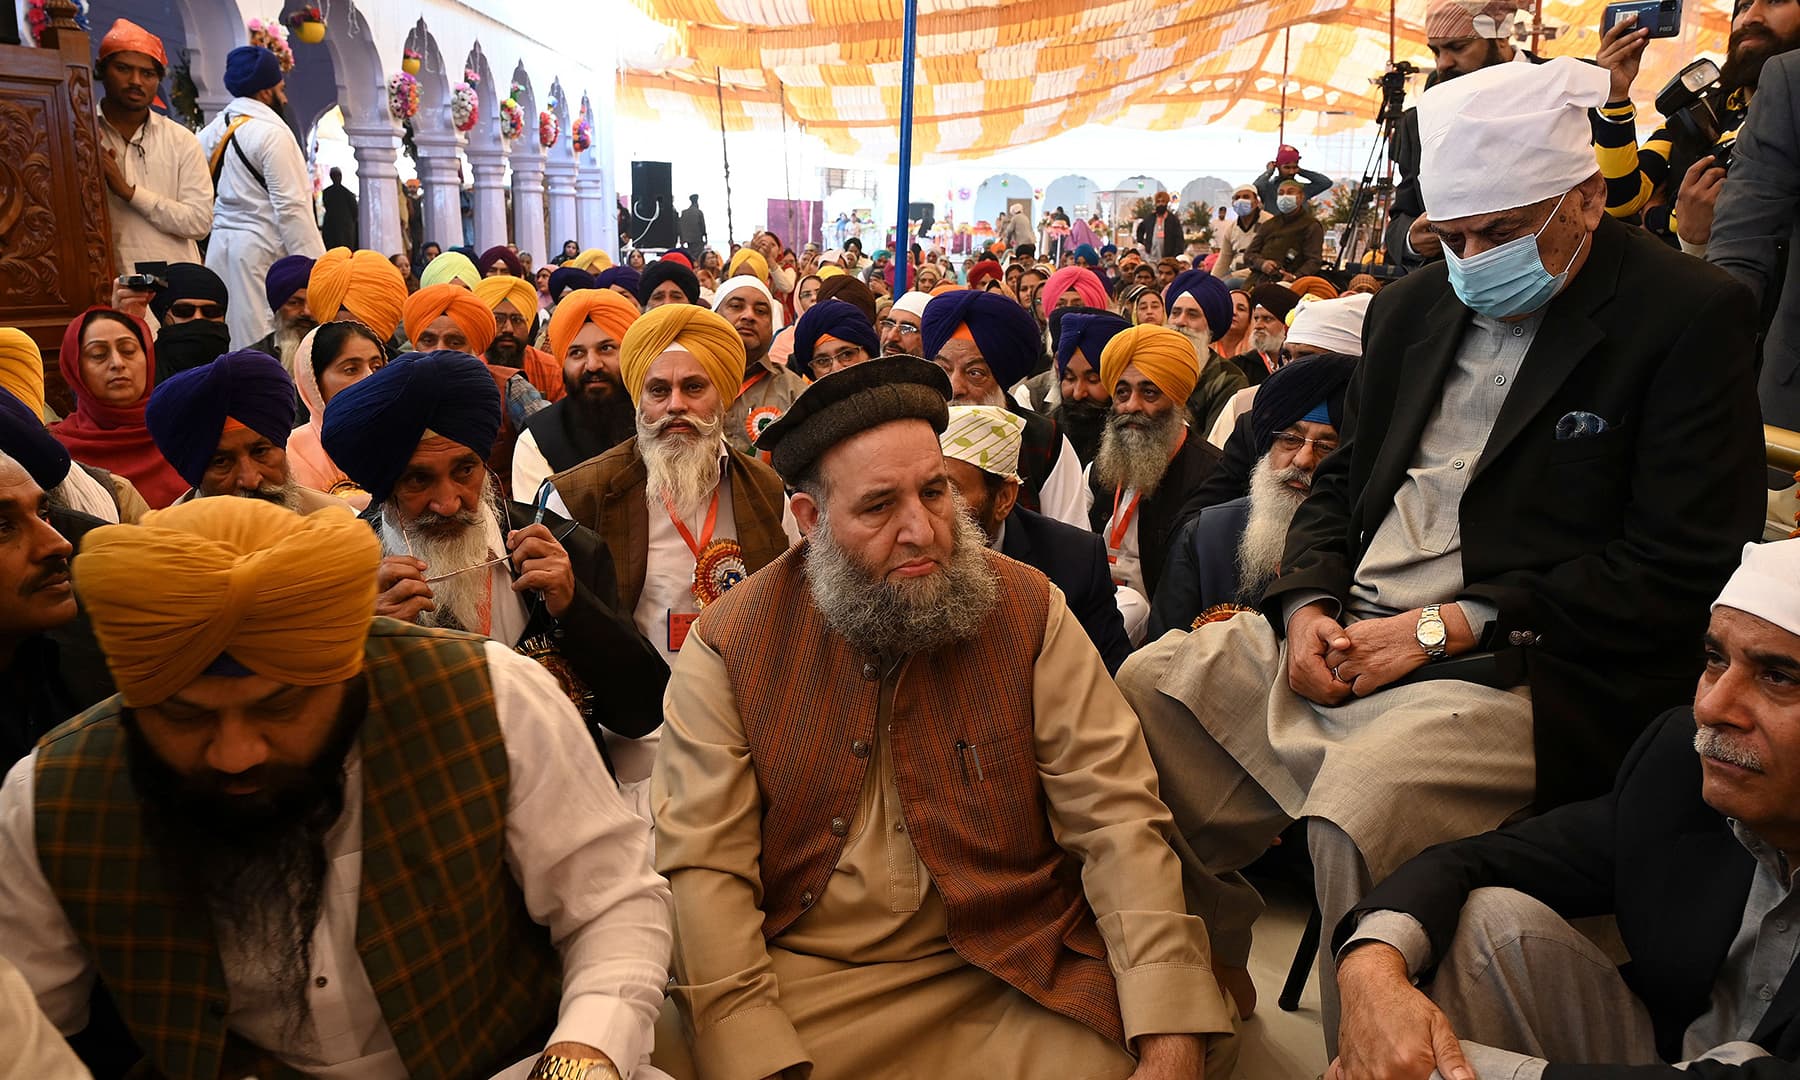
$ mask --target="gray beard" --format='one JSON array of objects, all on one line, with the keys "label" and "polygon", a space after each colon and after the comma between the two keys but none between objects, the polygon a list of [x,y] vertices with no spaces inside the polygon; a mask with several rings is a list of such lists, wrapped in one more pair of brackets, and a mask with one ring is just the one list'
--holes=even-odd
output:
[{"label": "gray beard", "polygon": [[237,489],[225,494],[240,497],[258,499],[298,512],[300,486],[291,479],[280,485],[267,485],[254,489]]},{"label": "gray beard", "polygon": [[1206,329],[1196,330],[1177,327],[1193,346],[1197,357],[1197,369],[1204,371],[1210,359],[1211,335]]},{"label": "gray beard", "polygon": [[1270,331],[1252,330],[1249,339],[1250,348],[1254,351],[1265,353],[1276,353],[1284,343],[1284,335],[1278,332]]},{"label": "gray beard", "polygon": [[[426,563],[426,578],[477,565],[499,555],[505,549],[496,507],[500,494],[491,476],[480,508],[458,514],[455,520],[462,526],[449,536],[431,535],[420,528],[446,520],[428,511],[403,526],[400,510],[392,500],[383,508],[381,533],[384,555],[411,555]],[[488,601],[491,616],[492,567],[461,573],[430,583],[434,608],[419,615],[418,623],[423,626],[482,632],[482,602]]]},{"label": "gray beard", "polygon": [[1266,454],[1254,467],[1249,486],[1249,515],[1237,550],[1238,600],[1242,603],[1256,604],[1279,571],[1292,518],[1306,496],[1286,486],[1288,481],[1307,477],[1304,471],[1293,466],[1277,471]]},{"label": "gray beard", "polygon": [[719,455],[724,420],[722,416],[705,421],[691,414],[681,417],[697,429],[697,435],[665,433],[672,418],[666,417],[648,424],[639,413],[636,423],[639,451],[647,470],[647,497],[652,507],[666,500],[684,517],[697,509],[716,489],[720,482]]},{"label": "gray beard", "polygon": [[999,599],[999,582],[985,555],[986,537],[958,495],[955,533],[950,562],[926,578],[892,583],[875,575],[835,540],[827,514],[821,514],[804,550],[804,570],[812,598],[829,626],[861,654],[891,657],[927,652],[975,637]]},{"label": "gray beard", "polygon": [[1186,417],[1185,407],[1178,405],[1168,413],[1142,424],[1136,423],[1143,415],[1113,413],[1108,418],[1092,468],[1092,473],[1103,489],[1133,490],[1152,497],[1168,468]]},{"label": "gray beard", "polygon": [[284,325],[277,324],[275,342],[277,357],[287,369],[292,370],[292,360],[305,334],[313,328],[310,320]]}]

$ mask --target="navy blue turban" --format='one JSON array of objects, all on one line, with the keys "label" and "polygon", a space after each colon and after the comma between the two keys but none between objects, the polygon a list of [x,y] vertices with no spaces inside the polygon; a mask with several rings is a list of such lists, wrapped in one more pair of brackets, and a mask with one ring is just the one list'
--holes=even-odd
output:
[{"label": "navy blue turban", "polygon": [[177,301],[208,301],[218,304],[222,315],[227,311],[230,298],[228,289],[218,274],[201,264],[184,262],[168,264],[164,275],[168,287],[156,290],[149,302],[149,307],[160,324],[167,324],[170,306]]},{"label": "navy blue turban", "polygon": [[1056,337],[1057,344],[1055,364],[1059,378],[1066,370],[1069,363],[1078,349],[1095,371],[1099,372],[1101,352],[1112,338],[1130,327],[1130,323],[1123,317],[1109,312],[1068,310],[1060,321],[1060,332]]},{"label": "navy blue turban", "polygon": [[611,267],[594,276],[595,288],[622,287],[636,297],[641,284],[641,276],[640,271],[623,265]]},{"label": "navy blue turban", "polygon": [[160,453],[184,480],[197,489],[230,418],[285,449],[293,423],[296,387],[284,366],[273,357],[255,350],[242,350],[222,355],[210,363],[181,372],[155,386],[145,410],[144,421]]},{"label": "navy blue turban", "polygon": [[1275,434],[1304,419],[1312,419],[1321,405],[1332,427],[1342,429],[1345,389],[1358,361],[1356,357],[1335,353],[1321,353],[1295,359],[1272,372],[1255,393],[1251,411],[1252,432],[1257,443],[1259,457],[1269,451]]},{"label": "navy blue turban", "polygon": [[0,390],[0,451],[18,461],[39,487],[47,491],[61,484],[66,477],[71,466],[70,453],[45,427],[42,421],[32,409],[11,392]]},{"label": "navy blue turban", "polygon": [[1036,320],[1015,301],[998,294],[984,291],[956,290],[934,297],[926,307],[921,326],[925,359],[934,359],[959,328],[966,325],[1003,391],[1029,375],[1042,355]]},{"label": "navy blue turban", "polygon": [[266,295],[271,312],[278,310],[299,290],[307,287],[315,259],[302,255],[289,255],[276,260],[270,267],[265,276]]},{"label": "navy blue turban", "polygon": [[590,289],[598,287],[592,274],[578,268],[563,266],[552,272],[547,287],[553,303],[560,301],[563,295],[572,290]]},{"label": "navy blue turban", "polygon": [[259,46],[245,45],[234,48],[227,56],[224,78],[225,89],[235,97],[246,97],[281,83],[283,78],[278,59],[270,50]]},{"label": "navy blue turban", "polygon": [[1211,336],[1215,341],[1228,334],[1233,320],[1234,310],[1229,288],[1207,270],[1191,269],[1181,273],[1171,282],[1164,297],[1166,311],[1172,312],[1177,298],[1185,293],[1193,297],[1202,310],[1208,324]]},{"label": "navy blue turban", "polygon": [[788,367],[803,377],[811,378],[811,363],[817,343],[822,337],[829,336],[863,348],[871,360],[882,354],[879,338],[865,314],[855,306],[842,300],[824,300],[817,302],[799,317],[794,330],[794,346],[788,360]]},{"label": "navy blue turban", "polygon": [[700,300],[700,284],[694,271],[678,262],[665,258],[650,262],[641,273],[636,296],[641,304],[647,307],[651,296],[658,286],[668,281],[674,281],[686,297],[686,303],[698,304]]},{"label": "navy blue turban", "polygon": [[502,408],[499,390],[485,362],[468,354],[449,350],[404,354],[362,380],[338,392],[327,405],[320,438],[328,456],[378,503],[385,503],[428,430],[488,457],[501,428]]}]

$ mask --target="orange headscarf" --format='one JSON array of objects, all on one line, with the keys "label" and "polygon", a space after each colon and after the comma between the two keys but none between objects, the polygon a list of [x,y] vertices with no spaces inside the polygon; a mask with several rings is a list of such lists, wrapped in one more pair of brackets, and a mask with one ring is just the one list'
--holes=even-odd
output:
[{"label": "orange headscarf", "polygon": [[422,331],[432,322],[441,316],[448,315],[468,337],[468,353],[480,357],[485,353],[496,335],[496,323],[491,309],[470,290],[453,284],[440,284],[423,288],[406,300],[404,305],[405,325],[408,339],[415,342]]},{"label": "orange headscarf", "polygon": [[548,343],[551,356],[560,364],[564,359],[569,344],[587,323],[592,322],[600,327],[615,340],[622,343],[628,330],[639,317],[639,313],[633,304],[611,289],[587,289],[568,292],[554,309],[548,330]]},{"label": "orange headscarf", "polygon": [[384,256],[372,250],[352,251],[344,246],[327,252],[316,261],[309,276],[307,304],[313,319],[321,324],[338,320],[340,310],[345,309],[385,341],[391,338],[401,321],[402,308],[407,299],[407,285],[404,275]]}]

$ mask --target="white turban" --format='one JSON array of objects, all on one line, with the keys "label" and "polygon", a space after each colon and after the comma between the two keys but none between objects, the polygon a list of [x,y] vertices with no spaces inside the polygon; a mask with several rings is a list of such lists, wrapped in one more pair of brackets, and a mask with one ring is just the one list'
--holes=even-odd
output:
[{"label": "white turban", "polygon": [[1712,607],[1730,607],[1765,620],[1793,634],[1800,635],[1800,539],[1790,539],[1766,544],[1748,543],[1744,545],[1740,566],[1729,579]]},{"label": "white turban", "polygon": [[893,304],[890,310],[908,313],[913,315],[918,319],[923,319],[925,308],[932,298],[930,293],[914,290],[905,293],[897,300]]},{"label": "white turban", "polygon": [[771,307],[772,329],[777,332],[783,328],[783,309],[780,303],[776,301],[769,287],[757,277],[746,274],[730,278],[720,284],[715,291],[711,307],[716,313],[732,294],[742,288],[751,288],[761,293],[769,302]]},{"label": "white turban", "polygon": [[1294,312],[1285,340],[1289,345],[1304,345],[1336,353],[1359,357],[1363,354],[1362,329],[1372,295],[1359,293],[1331,299],[1303,299]]},{"label": "white turban", "polygon": [[1430,219],[1444,221],[1506,210],[1561,196],[1598,172],[1587,110],[1605,104],[1611,88],[1606,70],[1566,56],[1541,64],[1498,64],[1445,82],[1424,93],[1417,108],[1421,142],[1419,182]]},{"label": "white turban", "polygon": [[951,405],[949,409],[949,423],[940,437],[942,454],[1007,479],[1018,479],[1018,463],[1025,421],[1004,407],[984,405]]}]

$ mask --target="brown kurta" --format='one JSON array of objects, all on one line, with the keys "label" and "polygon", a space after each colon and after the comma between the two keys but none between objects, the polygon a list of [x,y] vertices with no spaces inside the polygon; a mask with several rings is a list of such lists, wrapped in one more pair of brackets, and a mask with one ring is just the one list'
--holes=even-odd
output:
[{"label": "brown kurta", "polygon": [[[696,635],[680,655],[667,700],[667,734],[653,779],[660,870],[670,877],[677,909],[676,992],[691,1049],[660,1038],[655,1062],[679,1076],[753,1080],[810,1061],[815,1080],[843,1077],[929,1078],[967,1074],[974,1062],[1002,1068],[997,1074],[1122,1079],[1136,1067],[1123,1048],[1074,1020],[1051,1011],[957,955],[949,942],[946,908],[907,831],[885,724],[903,680],[892,670],[882,680],[871,762],[847,840],[828,886],[811,909],[771,941],[763,940],[759,867],[762,807],[747,741],[722,658]],[[1127,1037],[1156,1033],[1228,1034],[1231,1020],[1213,977],[1203,923],[1185,915],[1177,862],[1157,829],[1167,818],[1136,723],[1059,592],[1054,592],[1033,685],[1038,770],[1059,844],[1083,860],[1082,882],[1107,948]]]}]

